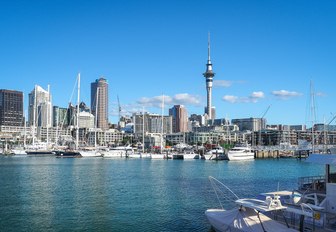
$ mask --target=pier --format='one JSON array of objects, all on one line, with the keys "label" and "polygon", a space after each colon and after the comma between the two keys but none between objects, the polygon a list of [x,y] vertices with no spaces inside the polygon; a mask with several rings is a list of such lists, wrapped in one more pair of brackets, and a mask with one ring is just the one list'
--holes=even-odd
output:
[{"label": "pier", "polygon": [[255,158],[258,159],[277,158],[297,158],[299,159],[308,157],[310,153],[309,150],[290,150],[272,149],[265,149],[261,150],[254,150]]}]

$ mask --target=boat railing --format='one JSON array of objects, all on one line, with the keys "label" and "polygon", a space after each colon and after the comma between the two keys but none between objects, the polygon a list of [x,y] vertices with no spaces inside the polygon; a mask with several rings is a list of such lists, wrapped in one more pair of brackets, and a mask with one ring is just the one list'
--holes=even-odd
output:
[{"label": "boat railing", "polygon": [[227,186],[215,178],[211,176],[209,176],[209,180],[214,191],[216,195],[216,197],[222,209],[224,209],[223,203],[224,204],[226,209],[233,207],[235,205],[235,201],[239,199],[239,197]]},{"label": "boat railing", "polygon": [[298,180],[298,187],[301,192],[306,192],[310,190],[318,190],[323,191],[321,190],[325,189],[324,183],[325,181],[325,176],[310,176],[306,177],[300,177]]}]

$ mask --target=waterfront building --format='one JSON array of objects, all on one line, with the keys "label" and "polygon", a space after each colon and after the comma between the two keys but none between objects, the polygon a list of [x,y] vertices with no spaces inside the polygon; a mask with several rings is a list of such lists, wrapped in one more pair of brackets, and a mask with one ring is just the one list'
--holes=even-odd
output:
[{"label": "waterfront building", "polygon": [[99,128],[95,131],[96,130],[92,128],[91,130],[90,128],[87,135],[88,139],[88,144],[92,146],[96,145],[95,144],[95,138],[96,140],[97,145],[104,146],[114,146],[119,145],[123,141],[125,134],[115,129],[103,130]]},{"label": "waterfront building", "polygon": [[314,124],[313,130],[316,131],[336,131],[336,125],[333,125],[320,123],[318,124]]},{"label": "waterfront building", "polygon": [[229,125],[230,123],[231,122],[227,119],[223,118],[219,119],[215,119],[214,118],[213,123],[212,125],[216,126]]},{"label": "waterfront building", "polygon": [[187,132],[188,130],[188,116],[186,108],[182,105],[175,105],[170,109],[169,110],[169,115],[172,116],[172,129],[173,133],[183,132]]},{"label": "waterfront building", "polygon": [[38,127],[37,130],[37,138],[39,141],[46,142],[57,143],[64,137],[68,137],[72,135],[72,131],[70,127],[68,128],[49,127]]},{"label": "waterfront building", "polygon": [[290,125],[290,130],[301,131],[306,131],[306,125]]},{"label": "waterfront building", "polygon": [[37,85],[36,85],[29,95],[29,101],[28,112],[29,110],[28,119],[28,123],[30,126],[34,125],[37,127],[51,127],[52,125],[52,98],[50,93],[49,86],[48,87],[48,91]]},{"label": "waterfront building", "polygon": [[53,106],[53,126],[56,127],[67,127],[69,125],[68,122],[68,112],[67,114],[68,109],[66,108],[62,108],[57,106]]},{"label": "waterfront building", "polygon": [[212,102],[212,93],[213,77],[215,76],[215,72],[214,74],[213,70],[210,55],[210,34],[209,32],[208,43],[208,58],[206,66],[206,70],[203,74],[206,80],[207,99],[207,105],[205,108],[205,112],[208,116],[208,119],[213,119],[215,118],[213,112],[212,112],[214,108],[213,109]]},{"label": "waterfront building", "polygon": [[[95,126],[95,117],[91,113],[84,111],[80,112],[79,111],[78,120],[78,127],[81,128],[94,128]],[[75,117],[75,125],[77,125],[77,124],[76,120],[77,120]]]},{"label": "waterfront building", "polygon": [[172,133],[172,117],[170,116],[163,116],[156,114],[151,114],[147,112],[143,114],[135,113],[134,113],[132,117],[133,119],[134,129],[134,133],[137,138],[142,138],[142,135],[145,134],[151,133],[164,134]]},{"label": "waterfront building", "polygon": [[[108,119],[108,83],[106,79],[105,78],[101,78],[94,81],[96,82],[91,83],[91,111],[97,118],[97,127],[106,130],[109,128]],[[97,90],[98,92],[98,100],[97,97]]]},{"label": "waterfront building", "polygon": [[0,92],[0,126],[23,126],[24,124],[23,107],[23,93],[19,91],[1,89]]},{"label": "waterfront building", "polygon": [[191,114],[189,118],[189,121],[194,122],[192,121],[198,122],[198,125],[203,126],[201,125],[205,125],[205,119],[204,115]]},{"label": "waterfront building", "polygon": [[258,131],[266,128],[266,119],[264,118],[246,118],[242,119],[232,119],[231,123],[237,125],[238,125],[240,131]]}]

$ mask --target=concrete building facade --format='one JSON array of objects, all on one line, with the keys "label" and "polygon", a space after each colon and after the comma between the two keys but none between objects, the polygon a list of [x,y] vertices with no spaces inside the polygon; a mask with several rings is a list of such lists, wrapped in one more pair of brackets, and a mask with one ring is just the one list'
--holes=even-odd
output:
[{"label": "concrete building facade", "polygon": [[0,126],[22,126],[24,125],[23,102],[23,93],[19,91],[10,90],[6,90],[2,89],[1,91],[0,89]]}]

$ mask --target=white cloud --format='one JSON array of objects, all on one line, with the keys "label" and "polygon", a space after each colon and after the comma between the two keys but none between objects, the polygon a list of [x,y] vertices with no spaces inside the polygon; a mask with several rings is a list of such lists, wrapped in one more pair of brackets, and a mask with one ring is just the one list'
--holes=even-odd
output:
[{"label": "white cloud", "polygon": [[264,98],[265,96],[263,92],[261,91],[256,91],[258,92],[254,92],[249,96],[252,98]]},{"label": "white cloud", "polygon": [[298,97],[303,95],[303,94],[298,92],[292,91],[283,90],[279,90],[277,91],[272,91],[272,94],[276,97],[280,99],[285,100],[295,97]]},{"label": "white cloud", "polygon": [[227,102],[232,103],[237,103],[239,100],[240,99],[236,96],[230,95],[224,95],[222,99]]},{"label": "white cloud", "polygon": [[235,80],[237,81],[225,80],[214,80],[213,82],[213,86],[216,87],[222,87],[226,88],[230,87],[234,84],[245,84],[246,82],[247,81],[237,80],[239,81]]},{"label": "white cloud", "polygon": [[250,96],[248,97],[241,97],[230,95],[225,95],[222,99],[227,102],[232,103],[255,103],[259,101],[257,100],[264,98],[265,96],[263,92],[261,91],[255,91],[257,92],[252,92]]},{"label": "white cloud", "polygon": [[[177,94],[172,97],[170,96],[165,95],[164,98],[164,104],[169,106],[170,107],[173,105],[188,105],[199,106],[201,103],[200,97],[195,95],[193,95],[186,93],[180,93],[182,94]],[[136,103],[145,107],[149,107],[162,108],[163,96],[154,96],[156,97],[147,98],[149,97],[144,97],[138,100]]]},{"label": "white cloud", "polygon": [[213,82],[213,86],[216,87],[226,87],[226,88],[231,86],[233,82],[232,81],[224,80],[214,80]]},{"label": "white cloud", "polygon": [[321,92],[317,92],[316,95],[316,96],[320,97],[324,97],[327,96],[325,93]]}]

